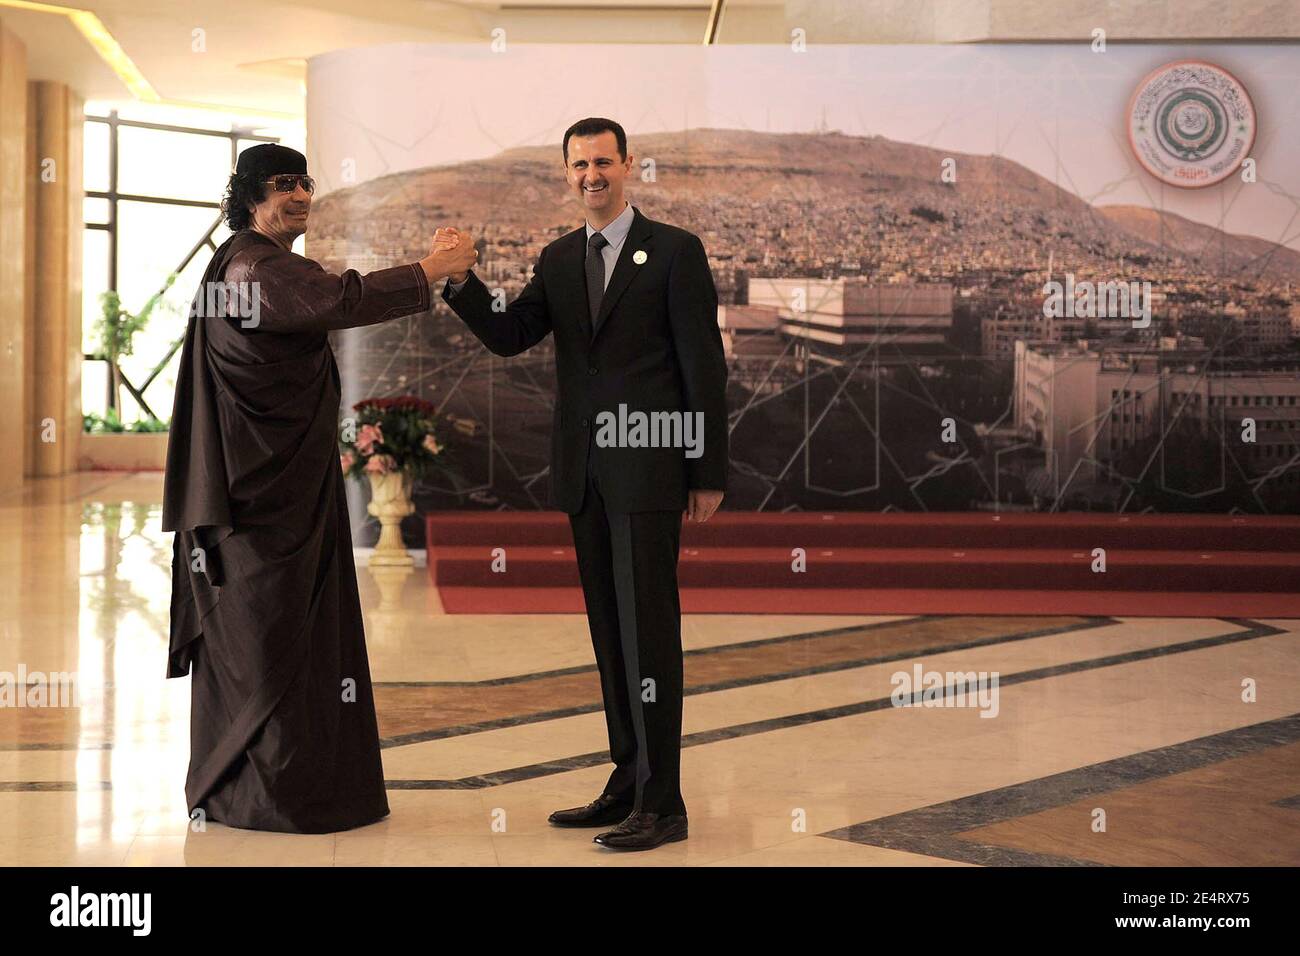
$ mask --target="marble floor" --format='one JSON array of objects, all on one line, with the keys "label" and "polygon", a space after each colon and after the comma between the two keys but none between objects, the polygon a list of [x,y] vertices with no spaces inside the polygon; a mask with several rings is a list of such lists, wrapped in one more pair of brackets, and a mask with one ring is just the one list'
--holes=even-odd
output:
[{"label": "marble floor", "polygon": [[[258,833],[212,825],[192,833],[181,793],[187,764],[188,679],[165,680],[171,536],[160,533],[160,475],[90,473],[33,482],[1,499],[0,675],[75,674],[76,707],[0,707],[0,865],[821,865],[1300,865],[1300,620],[1076,617],[702,615],[686,617],[683,787],[691,818],[691,839],[642,854],[616,854],[591,844],[592,831],[553,829],[545,815],[595,797],[607,774],[605,732],[585,620],[570,615],[445,615],[423,572],[359,572],[392,815],[375,825],[331,836]],[[968,673],[998,676],[976,693],[896,705],[897,674],[930,676],[949,686]]]}]

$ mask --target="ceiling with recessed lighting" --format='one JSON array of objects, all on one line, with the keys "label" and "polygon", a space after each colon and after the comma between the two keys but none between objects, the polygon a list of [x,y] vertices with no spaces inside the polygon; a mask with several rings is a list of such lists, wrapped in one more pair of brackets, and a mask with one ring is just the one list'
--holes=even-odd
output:
[{"label": "ceiling with recessed lighting", "polygon": [[65,81],[89,100],[110,102],[150,98],[172,105],[200,105],[283,119],[303,115],[306,60],[314,55],[345,47],[402,42],[489,43],[495,29],[505,29],[508,42],[703,43],[714,3],[721,7],[715,43],[785,43],[795,27],[804,30],[809,42],[987,42],[991,40],[1070,40],[1103,25],[1114,39],[1300,39],[1300,4],[1219,4],[1188,10],[1176,0],[1114,0],[1100,4],[1035,0],[593,0],[231,0],[89,0],[77,4],[0,0],[0,22],[26,44],[29,78]]}]

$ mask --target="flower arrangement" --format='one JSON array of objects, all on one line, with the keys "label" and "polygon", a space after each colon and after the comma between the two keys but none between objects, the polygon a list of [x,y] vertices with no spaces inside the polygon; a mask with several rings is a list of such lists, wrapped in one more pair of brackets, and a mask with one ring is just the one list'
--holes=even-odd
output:
[{"label": "flower arrangement", "polygon": [[405,471],[413,477],[422,477],[434,464],[444,448],[435,440],[435,405],[410,395],[392,398],[372,398],[363,400],[352,406],[357,415],[351,427],[345,427],[340,444],[340,463],[345,475],[359,478],[371,474],[380,475]]}]

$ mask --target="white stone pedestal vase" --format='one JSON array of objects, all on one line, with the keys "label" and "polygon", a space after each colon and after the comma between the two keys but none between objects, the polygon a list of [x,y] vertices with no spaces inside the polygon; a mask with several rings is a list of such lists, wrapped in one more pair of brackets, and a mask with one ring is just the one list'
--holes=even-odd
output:
[{"label": "white stone pedestal vase", "polygon": [[372,496],[367,508],[368,513],[378,518],[381,524],[380,537],[369,560],[369,566],[411,567],[414,563],[413,557],[403,545],[400,529],[401,520],[415,511],[411,500],[412,478],[407,471],[401,470],[384,474],[368,473]]}]

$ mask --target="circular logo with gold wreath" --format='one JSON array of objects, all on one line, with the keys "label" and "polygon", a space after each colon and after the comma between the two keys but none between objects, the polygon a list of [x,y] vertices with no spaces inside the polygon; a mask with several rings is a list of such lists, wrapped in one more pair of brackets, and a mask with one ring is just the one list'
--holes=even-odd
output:
[{"label": "circular logo with gold wreath", "polygon": [[1250,152],[1256,133],[1256,113],[1246,88],[1228,71],[1204,61],[1182,60],[1168,63],[1148,74],[1137,88],[1129,104],[1127,120],[1130,143],[1138,160],[1149,173],[1174,187],[1197,188],[1212,185],[1230,177]]}]

